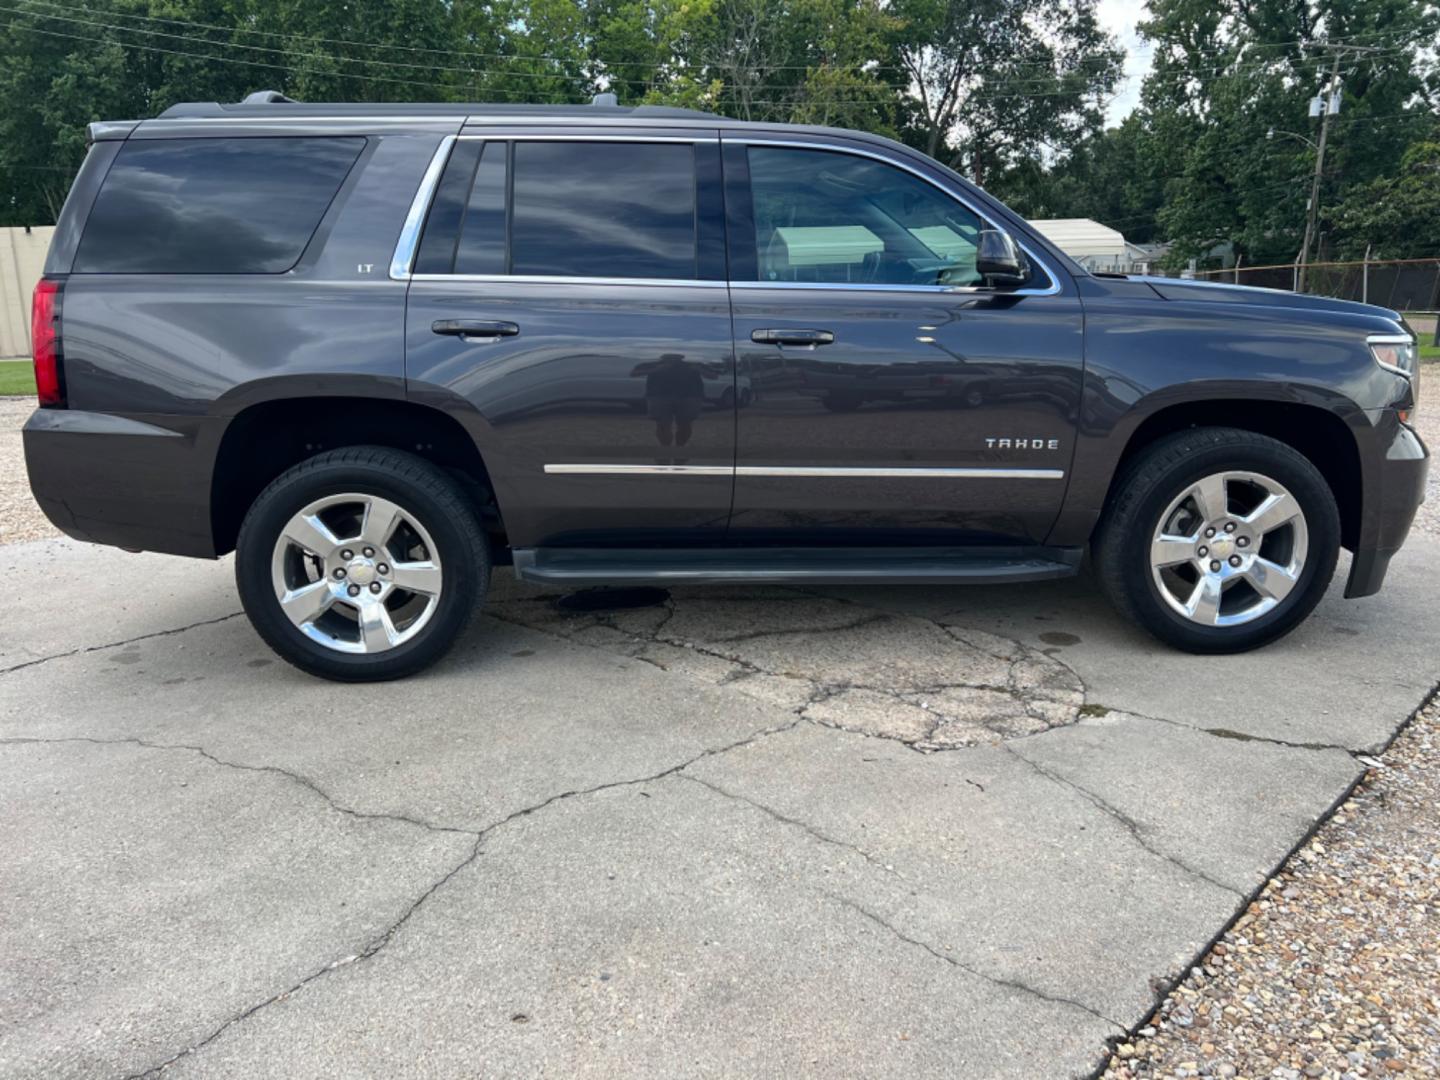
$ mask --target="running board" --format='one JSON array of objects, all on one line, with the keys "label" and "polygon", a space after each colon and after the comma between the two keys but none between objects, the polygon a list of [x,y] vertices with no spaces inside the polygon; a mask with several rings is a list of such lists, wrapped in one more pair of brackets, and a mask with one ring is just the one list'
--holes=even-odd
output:
[{"label": "running board", "polygon": [[570,586],[597,585],[762,583],[779,584],[936,584],[959,583],[997,584],[1049,580],[1076,575],[1084,549],[1080,548],[762,548],[622,549],[537,548],[513,550],[516,578],[534,583]]}]

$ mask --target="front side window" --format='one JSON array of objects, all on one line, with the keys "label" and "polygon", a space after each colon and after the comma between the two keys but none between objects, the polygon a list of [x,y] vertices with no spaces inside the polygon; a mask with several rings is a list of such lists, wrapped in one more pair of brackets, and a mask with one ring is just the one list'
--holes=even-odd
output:
[{"label": "front side window", "polygon": [[364,146],[364,137],[267,138],[196,138],[128,141],[119,151],[96,198],[79,243],[73,269],[81,273],[160,273],[269,274],[285,272],[296,264]]},{"label": "front side window", "polygon": [[982,220],[960,203],[918,177],[880,161],[839,152],[756,145],[748,148],[758,281],[779,282],[963,286],[983,283],[974,266]]},{"label": "front side window", "polygon": [[514,140],[462,141],[456,147],[437,188],[414,264],[417,272],[578,278],[695,279],[697,275],[696,153],[690,143]]}]

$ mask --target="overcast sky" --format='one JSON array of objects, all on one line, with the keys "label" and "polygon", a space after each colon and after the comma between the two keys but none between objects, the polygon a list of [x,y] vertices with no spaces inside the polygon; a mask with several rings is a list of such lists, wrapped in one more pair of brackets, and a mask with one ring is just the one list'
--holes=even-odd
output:
[{"label": "overcast sky", "polygon": [[1145,0],[1099,0],[1099,14],[1105,28],[1116,37],[1127,53],[1125,73],[1128,78],[1118,86],[1119,94],[1110,105],[1107,116],[1107,124],[1116,125],[1137,106],[1142,78],[1149,66],[1149,48],[1135,32],[1136,23],[1145,15]]}]

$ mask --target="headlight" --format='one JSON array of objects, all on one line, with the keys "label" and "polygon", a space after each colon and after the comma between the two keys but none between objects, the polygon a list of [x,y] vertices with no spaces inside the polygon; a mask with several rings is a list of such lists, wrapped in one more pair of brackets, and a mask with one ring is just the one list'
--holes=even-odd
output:
[{"label": "headlight", "polygon": [[1416,339],[1408,335],[1373,335],[1367,338],[1367,343],[1377,364],[1384,369],[1405,377],[1410,385],[1409,393],[1411,404],[1409,408],[1400,410],[1400,420],[1409,423],[1419,402],[1418,367],[1419,354]]},{"label": "headlight", "polygon": [[1376,361],[1381,367],[1413,380],[1417,372],[1418,350],[1415,339],[1407,335],[1373,335],[1367,338],[1367,342]]}]

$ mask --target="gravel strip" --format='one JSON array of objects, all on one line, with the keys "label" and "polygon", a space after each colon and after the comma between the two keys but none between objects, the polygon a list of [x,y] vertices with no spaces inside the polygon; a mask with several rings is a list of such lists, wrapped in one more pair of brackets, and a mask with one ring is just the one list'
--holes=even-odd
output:
[{"label": "gravel strip", "polygon": [[[1420,378],[1420,406],[1412,419],[1417,430],[1433,455],[1440,450],[1440,362],[1422,364]],[[1426,500],[1418,510],[1413,529],[1440,537],[1440,470],[1433,462],[1429,472]]]},{"label": "gravel strip", "polygon": [[1104,1075],[1105,1080],[1204,1076],[1214,1077],[1357,1080],[1379,1076],[1440,1076],[1440,814],[1440,698],[1435,697],[1385,754],[1383,766],[1369,770],[1358,790],[1266,886],[1233,927],[1163,1003],[1134,1041],[1119,1046]]},{"label": "gravel strip", "polygon": [[60,535],[50,524],[32,498],[25,467],[20,429],[36,406],[33,397],[0,397],[0,544],[48,538]]},{"label": "gravel strip", "polygon": [[[1168,996],[1134,1041],[1117,1047],[1103,1080],[1166,1080],[1173,1077],[1208,1077],[1349,1080],[1387,1076],[1440,1076],[1440,812],[1440,699],[1434,698],[1384,755],[1384,768],[1370,770],[1359,789],[1275,877],[1198,967]],[[1421,401],[1414,423],[1431,452],[1440,447],[1440,363],[1421,368]],[[1413,531],[1440,536],[1440,468],[1431,467],[1426,500],[1417,514]]]}]

